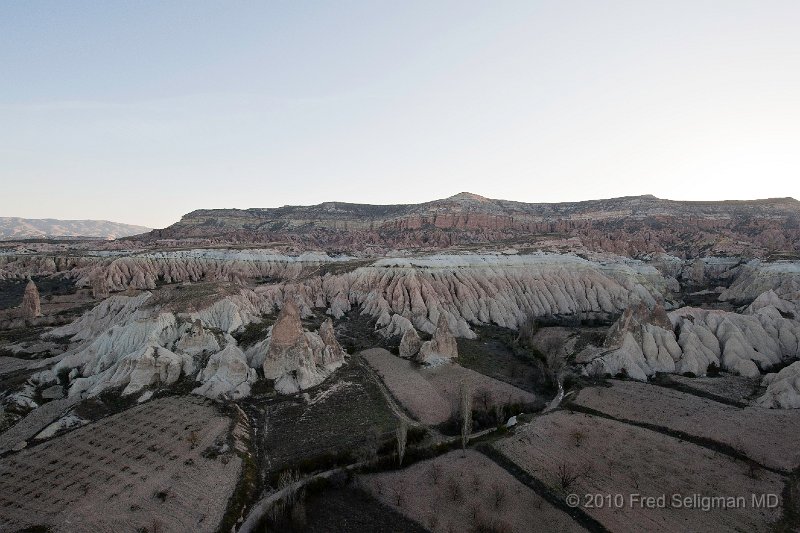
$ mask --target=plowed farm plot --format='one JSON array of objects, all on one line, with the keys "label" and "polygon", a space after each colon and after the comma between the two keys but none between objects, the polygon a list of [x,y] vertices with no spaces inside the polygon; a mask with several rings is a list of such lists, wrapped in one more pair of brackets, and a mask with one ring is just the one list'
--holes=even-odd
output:
[{"label": "plowed farm plot", "polygon": [[462,384],[469,386],[474,398],[473,407],[487,409],[497,406],[513,404],[520,405],[543,405],[543,399],[534,394],[456,364],[444,364],[430,368],[420,367],[409,361],[398,357],[383,349],[375,348],[361,353],[381,378],[394,397],[419,421],[431,425],[443,424],[457,411],[460,394],[460,388]]},{"label": "plowed farm plot", "polygon": [[361,477],[361,483],[376,498],[434,532],[465,531],[481,531],[528,532],[535,525],[537,531],[585,531],[565,513],[550,504],[487,457],[474,450],[451,452],[431,460],[417,463],[405,469]]},{"label": "plowed farm plot", "polygon": [[[601,417],[566,411],[558,411],[536,418],[513,435],[494,444],[501,453],[566,500],[569,494],[577,495],[579,507],[611,531],[769,531],[781,518],[781,508],[757,508],[752,499],[753,495],[772,495],[780,505],[786,480],[783,476],[761,468],[754,468],[727,455],[657,432]],[[587,505],[587,495],[600,495],[600,499],[592,499]],[[709,498],[726,498],[714,504]]]},{"label": "plowed farm plot", "polygon": [[231,419],[224,415],[208,400],[195,397],[169,397],[148,402],[6,457],[0,460],[0,531],[10,531],[42,525],[54,531],[167,531],[216,531],[239,477],[241,460],[231,452],[209,454],[208,450],[219,450],[229,438]]},{"label": "plowed farm plot", "polygon": [[573,403],[621,419],[658,426],[675,431],[724,444],[765,466],[789,472],[800,466],[800,448],[797,444],[797,437],[800,433],[800,410],[765,409],[758,407],[740,408],[675,390],[643,383],[624,381],[617,381],[610,387],[587,388],[580,391]]}]

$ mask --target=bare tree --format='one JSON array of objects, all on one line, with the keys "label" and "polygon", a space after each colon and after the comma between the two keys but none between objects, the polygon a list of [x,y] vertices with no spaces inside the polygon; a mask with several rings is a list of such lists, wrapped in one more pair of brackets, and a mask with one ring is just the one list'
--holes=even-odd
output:
[{"label": "bare tree", "polygon": [[492,394],[486,387],[482,387],[476,390],[475,396],[479,409],[485,412],[489,412],[492,406]]},{"label": "bare tree", "polygon": [[506,494],[505,490],[503,486],[496,482],[492,486],[491,494],[492,500],[493,505],[495,510],[500,510],[503,504],[506,499]]},{"label": "bare tree", "polygon": [[355,455],[358,461],[363,462],[369,462],[376,458],[380,444],[380,435],[377,429],[373,426],[366,432],[363,440],[361,446],[356,450]]},{"label": "bare tree", "polygon": [[406,422],[403,420],[401,420],[400,425],[396,429],[397,452],[398,456],[398,466],[402,466],[402,464],[405,453],[407,441],[407,436],[408,430]]},{"label": "bare tree", "polygon": [[565,491],[569,490],[572,485],[581,477],[581,474],[572,466],[562,462],[558,467],[558,477],[561,488]]},{"label": "bare tree", "polygon": [[519,327],[517,341],[522,345],[528,347],[532,347],[534,343],[533,338],[538,330],[538,325],[535,317],[529,315]]},{"label": "bare tree", "polygon": [[429,474],[433,485],[438,485],[439,479],[440,481],[442,474],[441,467],[438,463],[434,462],[430,465]]},{"label": "bare tree", "polygon": [[460,387],[461,391],[460,415],[461,413],[461,430],[462,450],[465,450],[472,430],[472,401],[473,401],[471,388],[469,383],[463,380]]}]

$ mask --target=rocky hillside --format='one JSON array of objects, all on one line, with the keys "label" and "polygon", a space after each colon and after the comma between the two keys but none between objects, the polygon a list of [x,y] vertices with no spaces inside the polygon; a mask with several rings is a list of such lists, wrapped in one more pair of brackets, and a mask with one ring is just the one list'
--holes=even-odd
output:
[{"label": "rocky hillside", "polygon": [[186,215],[177,224],[147,234],[147,240],[204,239],[213,242],[287,242],[306,248],[347,251],[375,247],[379,249],[406,248],[440,249],[468,245],[515,246],[537,245],[543,241],[561,243],[572,249],[582,248],[631,256],[665,252],[684,257],[719,255],[765,256],[782,252],[796,253],[800,247],[800,202],[791,198],[746,201],[682,202],[643,196],[569,203],[527,203],[490,199],[469,193],[461,193],[449,198],[420,204],[374,205],[328,202],[313,206],[288,206],[272,208],[196,210]]},{"label": "rocky hillside", "polygon": [[69,220],[47,219],[27,219],[15,217],[0,217],[0,240],[11,240],[22,239],[45,238],[87,237],[92,238],[113,239],[135,235],[147,232],[151,228],[100,220]]}]

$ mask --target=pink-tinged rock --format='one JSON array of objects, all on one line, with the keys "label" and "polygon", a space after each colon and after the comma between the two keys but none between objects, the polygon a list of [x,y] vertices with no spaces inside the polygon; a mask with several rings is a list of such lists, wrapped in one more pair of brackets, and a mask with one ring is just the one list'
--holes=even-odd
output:
[{"label": "pink-tinged rock", "polygon": [[35,318],[41,316],[41,308],[39,292],[33,280],[29,280],[24,293],[21,307],[24,318]]},{"label": "pink-tinged rock", "polygon": [[458,357],[458,350],[456,340],[450,330],[446,316],[442,313],[439,317],[432,339],[423,343],[416,358],[421,362],[431,363],[441,359],[452,359]]}]

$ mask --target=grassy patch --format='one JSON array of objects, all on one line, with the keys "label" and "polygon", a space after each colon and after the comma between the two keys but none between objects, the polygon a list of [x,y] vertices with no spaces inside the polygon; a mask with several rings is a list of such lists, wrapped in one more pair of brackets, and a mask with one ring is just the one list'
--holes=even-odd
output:
[{"label": "grassy patch", "polygon": [[375,318],[367,315],[362,315],[355,308],[335,323],[337,340],[348,353],[354,354],[366,349],[378,347],[384,348],[397,355],[400,337],[387,339],[375,332]]},{"label": "grassy patch", "polygon": [[266,433],[261,447],[266,455],[265,466],[273,473],[293,468],[305,472],[316,471],[340,464],[346,464],[366,446],[374,446],[375,441],[382,442],[392,437],[397,421],[378,387],[366,373],[365,369],[351,360],[323,384],[307,391],[313,403],[308,405],[299,394],[266,407]]},{"label": "grassy patch", "polygon": [[527,391],[536,393],[543,392],[551,393],[549,380],[543,361],[544,357],[534,349],[522,347],[516,340],[516,332],[493,325],[474,326],[474,330],[478,336],[476,339],[457,339],[459,354],[458,361],[460,365]]},{"label": "grassy patch", "polygon": [[[61,275],[56,275],[49,277],[41,277],[35,276],[32,278],[36,284],[42,301],[45,301],[47,296],[65,295],[74,294],[77,290],[74,280]],[[17,279],[0,280],[0,309],[7,309],[21,305],[22,300],[25,288],[27,284],[27,280]]]},{"label": "grassy patch", "polygon": [[266,338],[268,329],[276,322],[277,315],[262,315],[261,322],[253,322],[240,329],[232,335],[236,340],[238,344],[241,348],[245,348],[254,344]]}]

